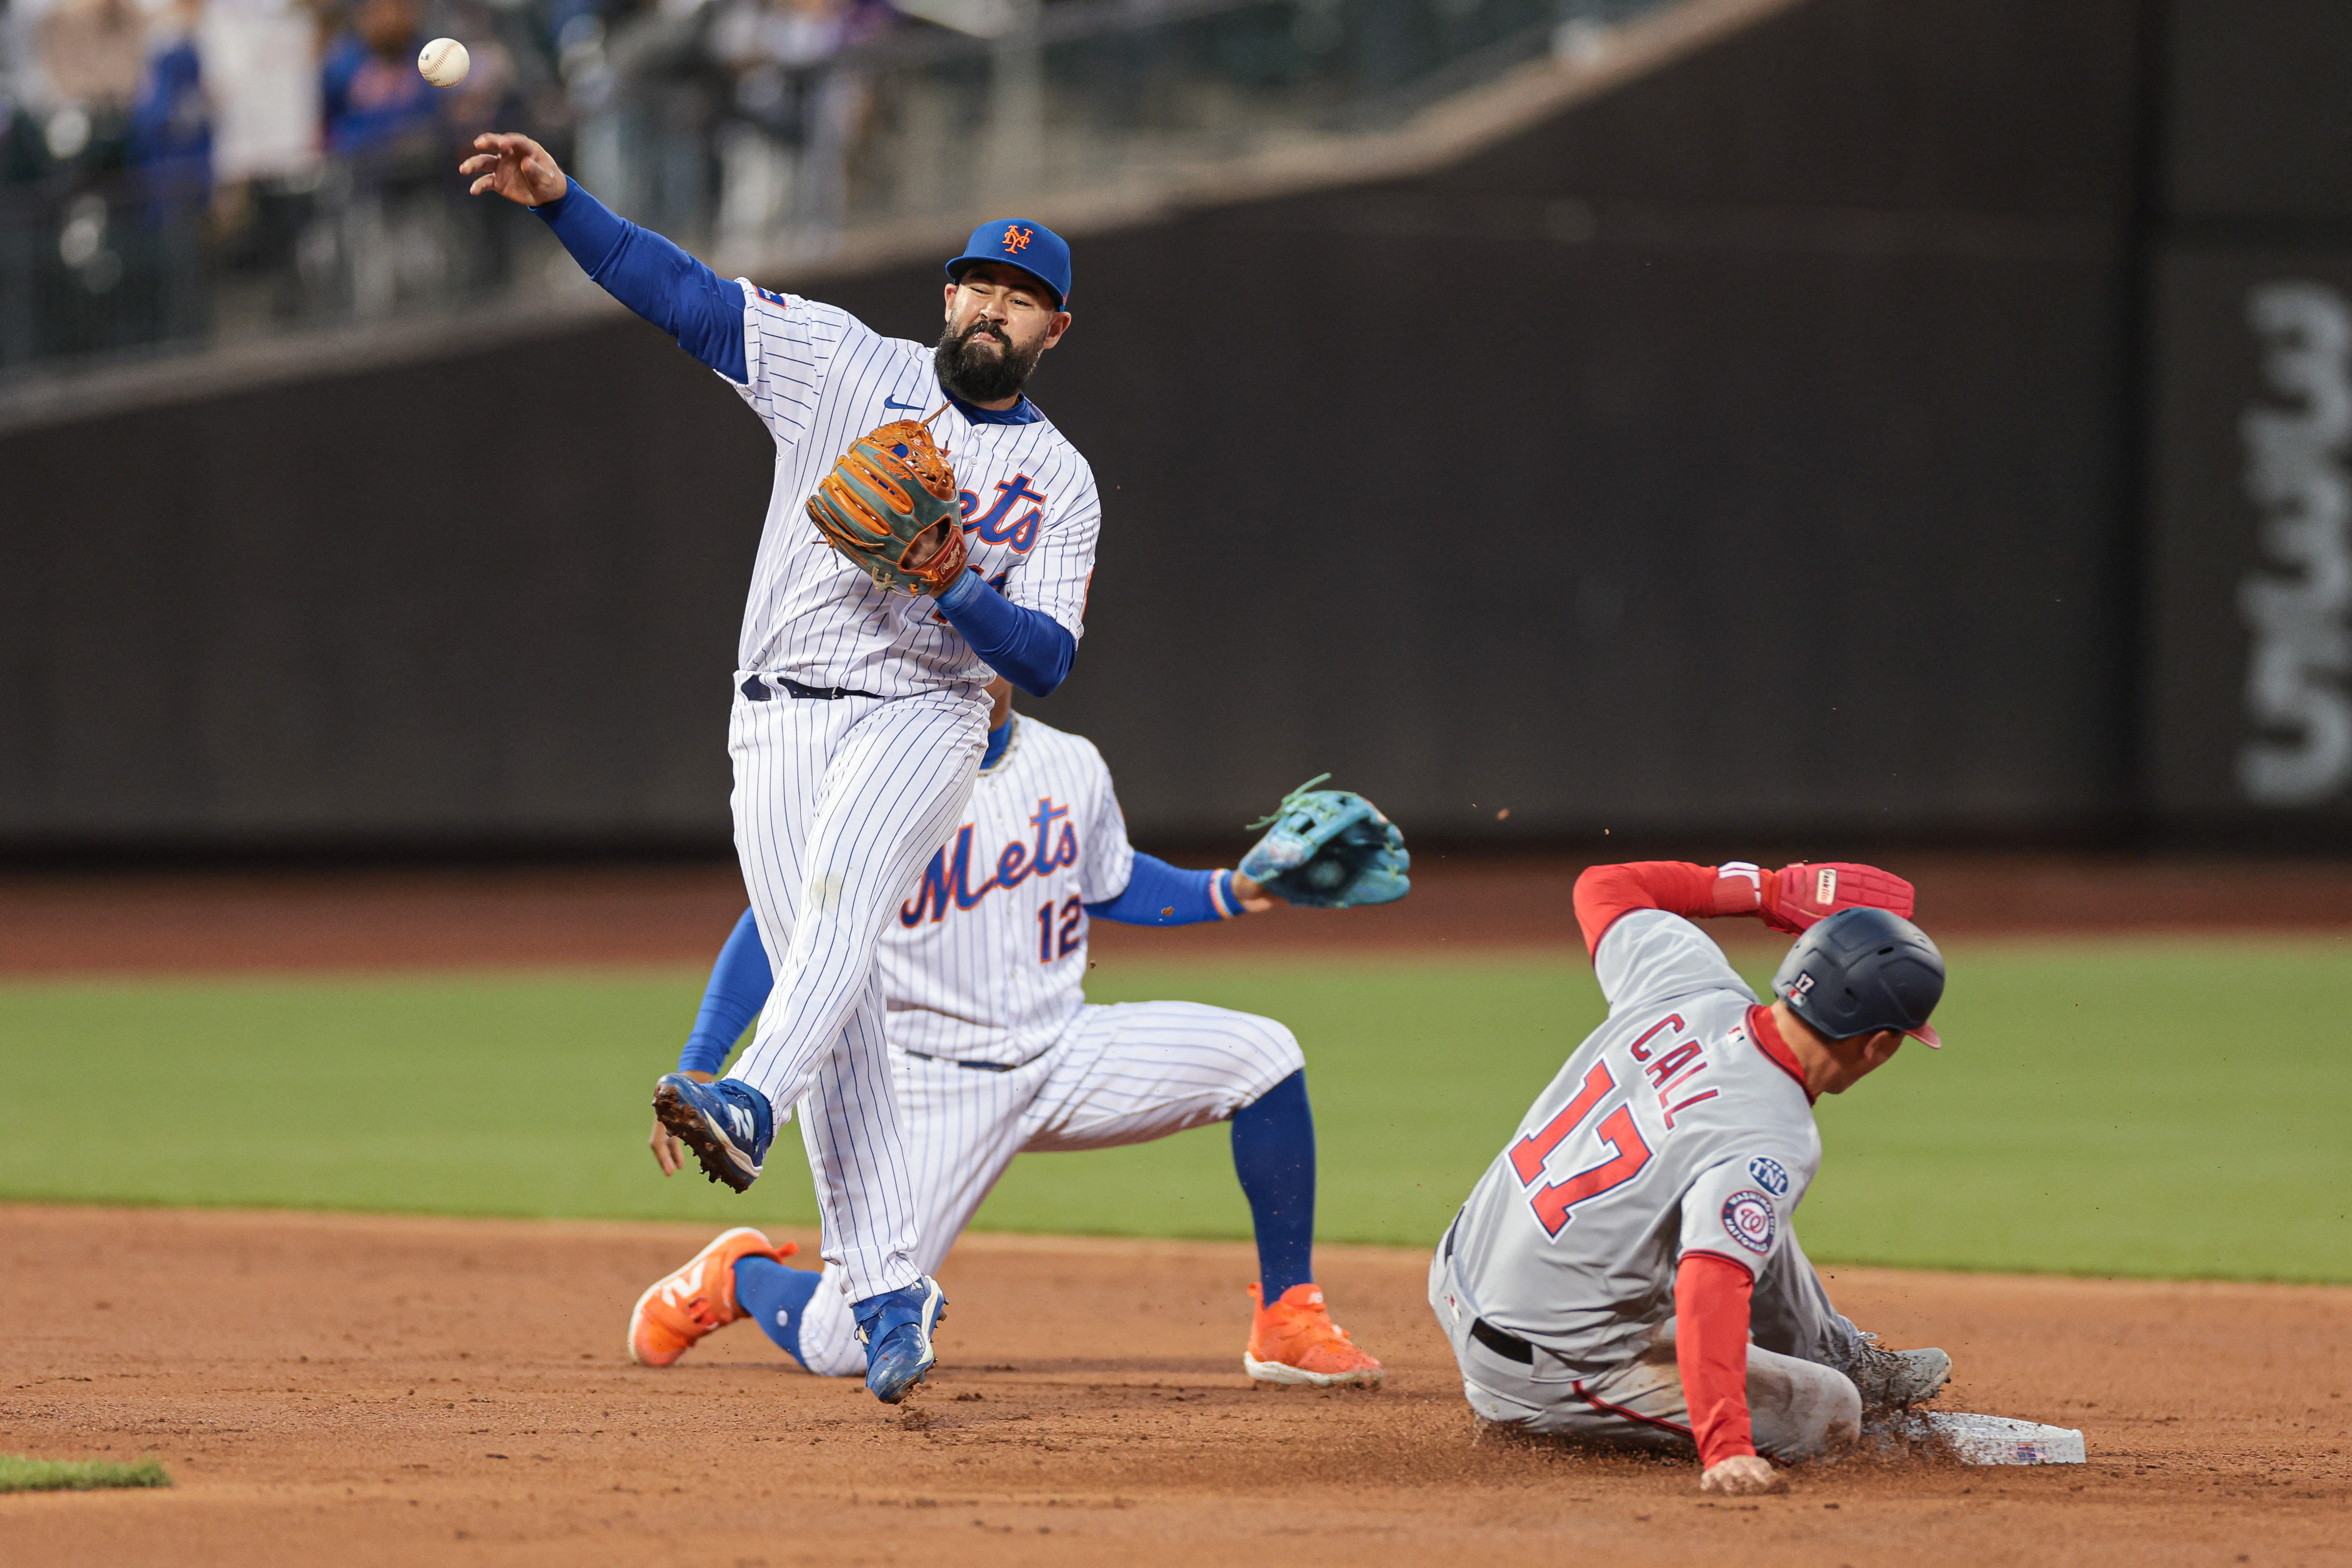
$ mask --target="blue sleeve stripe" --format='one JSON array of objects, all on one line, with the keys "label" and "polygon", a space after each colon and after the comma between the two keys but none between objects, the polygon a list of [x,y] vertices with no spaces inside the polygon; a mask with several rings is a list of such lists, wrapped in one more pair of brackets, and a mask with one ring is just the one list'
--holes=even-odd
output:
[{"label": "blue sleeve stripe", "polygon": [[1185,871],[1138,851],[1127,887],[1116,899],[1085,905],[1088,915],[1123,924],[1173,926],[1232,918],[1242,912],[1237,902],[1223,904],[1217,884],[1224,883],[1224,896],[1230,897],[1229,873],[1219,871]]},{"label": "blue sleeve stripe", "polygon": [[1023,690],[1038,697],[1049,695],[1065,679],[1075,658],[1076,640],[1066,627],[1045,612],[1014,604],[984,580],[974,569],[952,586],[936,601],[941,613],[966,639],[982,660]]},{"label": "blue sleeve stripe", "polygon": [[741,289],[663,236],[615,215],[574,180],[561,199],[533,210],[593,281],[674,339],[680,347],[739,386],[748,382]]}]

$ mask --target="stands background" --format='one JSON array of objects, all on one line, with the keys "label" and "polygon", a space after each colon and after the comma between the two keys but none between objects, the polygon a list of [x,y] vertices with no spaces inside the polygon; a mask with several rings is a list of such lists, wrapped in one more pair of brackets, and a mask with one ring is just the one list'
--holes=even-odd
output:
[{"label": "stands background", "polygon": [[[2337,184],[2283,183],[2252,211],[2200,205],[2200,169],[2316,167],[2296,150],[2341,141],[2318,56],[2352,57],[2352,20],[2264,0],[2291,26],[2231,32],[2235,53],[2180,67],[2182,41],[2247,8],[2127,0],[1816,0],[1434,175],[1207,209],[1081,241],[1076,329],[1034,389],[1096,464],[1109,509],[1089,635],[1068,688],[1034,710],[1102,744],[1140,836],[1226,831],[1306,774],[1331,768],[1432,839],[1576,839],[1612,833],[2120,841],[2179,832],[2323,837],[2343,790],[2287,809],[2252,804],[2229,781],[2248,736],[2237,581],[2257,560],[2237,419],[2260,382],[2221,385],[2214,361],[2258,364],[2243,291],[2288,263],[2346,279]],[[765,435],[726,389],[634,321],[603,321],[450,358],[28,428],[0,437],[12,513],[0,552],[0,839],[22,852],[167,846],[692,847],[724,843],[726,670],[768,481]],[[821,281],[823,293],[892,333],[930,338],[936,271],[913,265]],[[2214,104],[2266,103],[2258,132]]]}]

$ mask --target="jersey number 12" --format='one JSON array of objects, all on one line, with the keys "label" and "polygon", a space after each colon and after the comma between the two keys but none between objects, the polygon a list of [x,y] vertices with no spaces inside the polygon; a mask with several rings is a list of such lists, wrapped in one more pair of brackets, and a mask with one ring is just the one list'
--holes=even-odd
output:
[{"label": "jersey number 12", "polygon": [[1055,904],[1049,900],[1039,907],[1036,917],[1040,927],[1039,957],[1040,964],[1050,964],[1072,952],[1083,939],[1084,905],[1080,897],[1073,894],[1061,906],[1057,951],[1055,924]]}]

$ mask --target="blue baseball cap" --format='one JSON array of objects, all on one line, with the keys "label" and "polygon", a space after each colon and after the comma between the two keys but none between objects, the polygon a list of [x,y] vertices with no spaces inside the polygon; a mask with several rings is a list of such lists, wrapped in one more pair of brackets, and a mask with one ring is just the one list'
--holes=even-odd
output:
[{"label": "blue baseball cap", "polygon": [[959,281],[963,270],[979,262],[994,262],[1013,266],[1034,276],[1053,291],[1058,305],[1066,308],[1071,280],[1070,250],[1066,241],[1044,225],[1029,220],[1009,219],[987,222],[973,231],[963,252],[945,264],[949,278]]},{"label": "blue baseball cap", "polygon": [[1934,1049],[1941,1046],[1939,1035],[1927,1022],[1946,987],[1946,967],[1938,947],[1918,926],[1890,911],[1864,906],[1843,909],[1811,926],[1790,949],[1772,980],[1772,992],[1827,1039],[1842,1040],[1882,1030],[1898,1030]]}]

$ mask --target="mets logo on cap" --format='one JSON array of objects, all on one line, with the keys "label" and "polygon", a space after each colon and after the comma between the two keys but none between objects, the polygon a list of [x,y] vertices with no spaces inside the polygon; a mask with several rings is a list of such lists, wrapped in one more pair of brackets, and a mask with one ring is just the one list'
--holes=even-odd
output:
[{"label": "mets logo on cap", "polygon": [[1053,291],[1058,307],[1067,308],[1071,279],[1070,252],[1066,242],[1050,229],[1030,219],[992,220],[973,230],[962,252],[945,263],[949,277],[959,280],[966,269],[983,261],[1009,265],[1033,276]]}]

